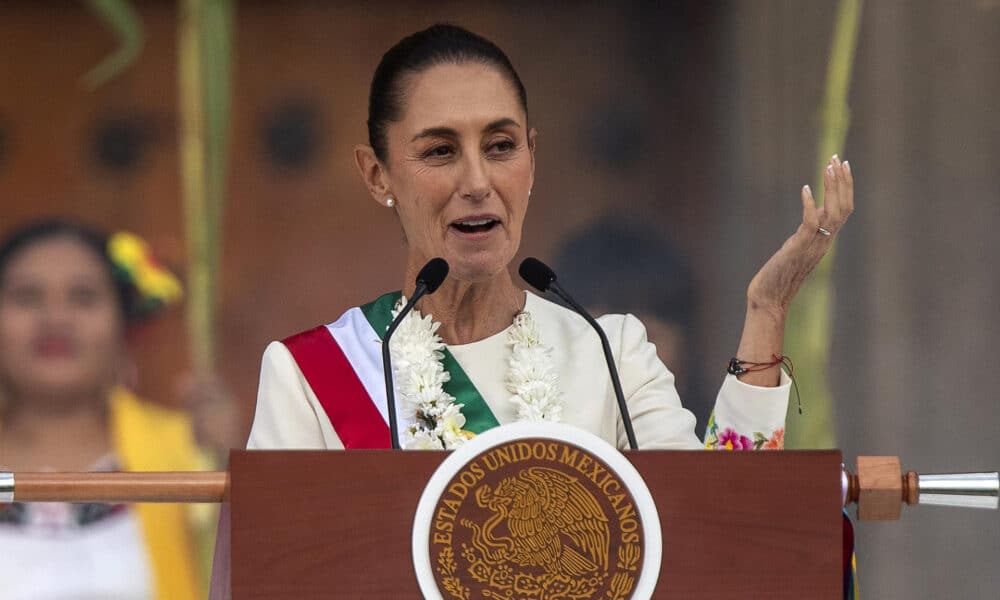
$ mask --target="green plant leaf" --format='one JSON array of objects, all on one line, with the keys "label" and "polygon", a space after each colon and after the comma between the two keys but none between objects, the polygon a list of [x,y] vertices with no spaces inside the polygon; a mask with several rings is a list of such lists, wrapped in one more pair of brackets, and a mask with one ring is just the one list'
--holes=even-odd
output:
[{"label": "green plant leaf", "polygon": [[104,59],[83,76],[82,83],[89,90],[93,90],[117,76],[137,60],[144,45],[144,27],[140,17],[127,0],[86,0],[87,4],[105,25],[112,30],[119,40],[119,45],[116,51]]}]

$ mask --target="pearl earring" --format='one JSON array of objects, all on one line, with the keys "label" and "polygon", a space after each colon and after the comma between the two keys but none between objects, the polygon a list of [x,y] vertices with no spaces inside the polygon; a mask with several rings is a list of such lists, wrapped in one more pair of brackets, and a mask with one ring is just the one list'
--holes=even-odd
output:
[{"label": "pearl earring", "polygon": [[395,204],[396,202],[394,198],[390,197],[388,197],[385,203],[387,207],[392,208]]}]

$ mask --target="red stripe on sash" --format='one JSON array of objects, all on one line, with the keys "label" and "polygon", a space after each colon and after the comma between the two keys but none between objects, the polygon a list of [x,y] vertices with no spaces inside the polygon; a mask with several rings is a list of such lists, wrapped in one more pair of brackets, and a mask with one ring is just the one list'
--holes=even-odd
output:
[{"label": "red stripe on sash", "polygon": [[283,340],[322,406],[346,449],[372,449],[391,448],[388,426],[371,399],[346,356],[326,327],[320,326]]}]

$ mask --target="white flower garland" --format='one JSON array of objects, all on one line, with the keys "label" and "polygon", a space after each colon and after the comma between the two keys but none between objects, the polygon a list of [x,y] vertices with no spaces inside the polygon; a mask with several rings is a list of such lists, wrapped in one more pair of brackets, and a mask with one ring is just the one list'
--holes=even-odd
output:
[{"label": "white flower garland", "polygon": [[520,312],[515,318],[513,325],[507,334],[507,342],[512,348],[508,369],[505,380],[507,389],[513,395],[509,400],[518,406],[518,421],[561,421],[562,399],[557,386],[558,379],[551,356],[552,349],[541,343],[536,325],[529,312]]},{"label": "white flower garland", "polygon": [[[433,321],[430,315],[423,316],[414,309],[399,325],[390,343],[395,383],[406,415],[415,420],[406,430],[405,447],[413,449],[455,449],[475,435],[463,429],[466,420],[461,411],[464,405],[456,403],[454,397],[444,391],[443,386],[451,377],[442,364],[444,343],[436,333],[441,324]],[[541,343],[536,326],[529,312],[520,312],[507,334],[507,343],[512,349],[505,381],[507,389],[512,394],[510,401],[517,404],[518,421],[560,421],[563,401],[557,385],[557,377],[551,356],[551,349]],[[399,300],[391,313],[394,319],[406,302],[405,296]]]}]

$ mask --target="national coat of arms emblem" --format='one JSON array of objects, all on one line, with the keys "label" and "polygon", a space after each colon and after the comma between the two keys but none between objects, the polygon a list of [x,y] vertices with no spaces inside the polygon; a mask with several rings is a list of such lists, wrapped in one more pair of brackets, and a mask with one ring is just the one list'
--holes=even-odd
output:
[{"label": "national coat of arms emblem", "polygon": [[[467,600],[478,598],[513,600],[578,600],[594,598],[613,600],[648,596],[636,594],[643,571],[647,566],[646,529],[655,528],[657,571],[659,547],[659,523],[645,523],[631,489],[606,461],[586,447],[558,439],[535,437],[514,439],[488,447],[468,459],[444,481],[433,505],[421,506],[428,517],[421,555],[425,554],[440,598]],[[415,534],[414,549],[416,558],[418,541]]]}]

